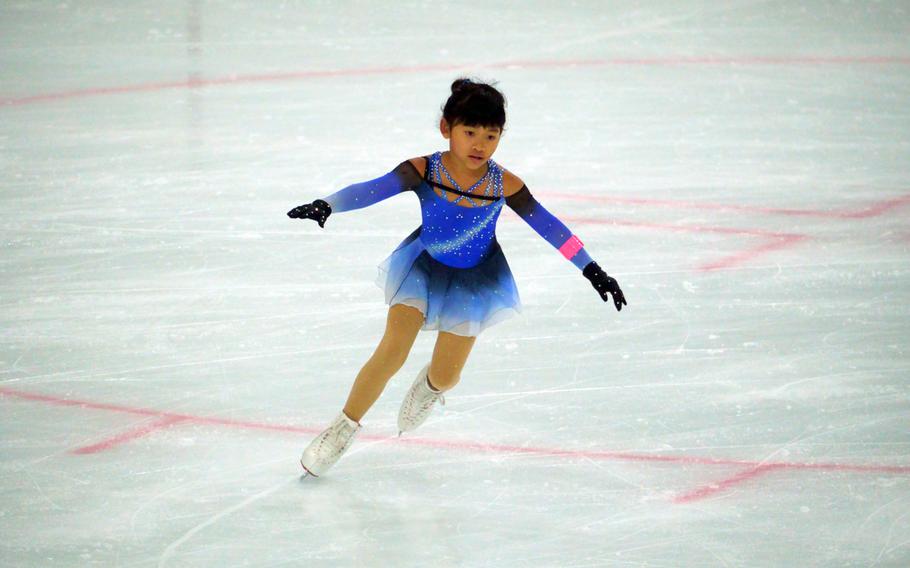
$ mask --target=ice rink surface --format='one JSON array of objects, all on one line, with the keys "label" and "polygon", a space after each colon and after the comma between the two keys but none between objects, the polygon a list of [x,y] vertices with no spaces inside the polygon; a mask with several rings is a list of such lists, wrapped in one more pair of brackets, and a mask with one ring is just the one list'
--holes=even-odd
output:
[{"label": "ice rink surface", "polygon": [[[910,39],[910,6],[905,2],[270,2],[3,2],[0,13],[0,566],[417,566],[910,567]],[[449,403],[415,433],[396,440],[395,418],[402,395],[432,352],[435,333],[422,332],[405,366],[364,421],[363,433],[347,456],[325,477],[300,481],[299,452],[339,410],[354,377],[382,336],[387,309],[375,284],[376,266],[420,222],[418,203],[410,194],[330,219],[325,228],[285,218],[287,209],[387,171],[404,159],[447,148],[436,127],[451,80],[462,74],[497,81],[509,100],[509,124],[495,159],[521,177],[544,205],[578,233],[593,257],[622,284],[630,305],[620,313],[602,303],[578,271],[509,210],[497,233],[519,284],[524,313],[482,334]]]}]

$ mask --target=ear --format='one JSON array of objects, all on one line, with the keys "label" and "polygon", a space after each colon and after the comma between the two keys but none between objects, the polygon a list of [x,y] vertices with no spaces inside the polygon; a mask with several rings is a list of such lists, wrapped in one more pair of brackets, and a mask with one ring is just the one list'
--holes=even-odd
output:
[{"label": "ear", "polygon": [[449,126],[446,120],[442,118],[439,125],[441,134],[445,139],[449,139],[451,134]]}]

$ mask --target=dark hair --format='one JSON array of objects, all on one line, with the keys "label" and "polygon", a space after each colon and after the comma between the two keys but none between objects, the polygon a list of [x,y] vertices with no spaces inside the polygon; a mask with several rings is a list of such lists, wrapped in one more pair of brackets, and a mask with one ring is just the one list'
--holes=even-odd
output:
[{"label": "dark hair", "polygon": [[473,81],[467,78],[458,78],[451,84],[451,94],[443,107],[443,117],[451,128],[459,124],[471,126],[497,127],[503,130],[506,120],[505,108],[506,102],[503,94],[490,84]]}]

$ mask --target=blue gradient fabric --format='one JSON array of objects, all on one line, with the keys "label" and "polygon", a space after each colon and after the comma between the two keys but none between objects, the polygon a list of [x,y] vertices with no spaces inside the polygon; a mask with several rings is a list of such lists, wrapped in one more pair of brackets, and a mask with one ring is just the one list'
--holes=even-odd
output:
[{"label": "blue gradient fabric", "polygon": [[501,248],[495,244],[483,262],[469,268],[456,268],[438,261],[427,250],[421,239],[422,228],[418,226],[379,266],[376,284],[384,290],[387,305],[403,304],[418,308],[425,316],[423,329],[444,331],[465,336],[477,336],[485,329],[522,311],[520,297],[510,269]]},{"label": "blue gradient fabric", "polygon": [[332,213],[337,213],[360,209],[382,201],[407,190],[414,190],[422,181],[411,163],[405,161],[384,176],[365,182],[350,185],[322,199],[331,205]]},{"label": "blue gradient fabric", "polygon": [[[421,204],[422,224],[403,240],[389,256],[379,264],[376,283],[384,292],[387,305],[404,304],[420,310],[425,316],[423,329],[445,331],[465,336],[477,336],[485,329],[520,312],[521,302],[511,270],[495,235],[496,224],[504,204],[508,204],[539,234],[559,250],[572,235],[568,229],[537,202],[526,188],[507,199],[502,194],[502,168],[490,160],[487,185],[469,197],[443,185],[440,179],[433,179],[433,159],[440,159],[438,153],[429,157],[426,172],[422,174],[407,160],[382,177],[349,186],[323,199],[332,206],[333,213],[359,209],[407,191],[415,192]],[[579,255],[591,262],[583,248],[574,255],[573,264]],[[473,197],[484,192],[484,197]]]},{"label": "blue gradient fabric", "polygon": [[543,238],[567,257],[578,268],[582,270],[593,260],[582,246],[580,241],[577,241],[577,253],[573,247],[564,252],[566,244],[577,240],[569,228],[540,204],[531,194],[527,187],[523,186],[519,191],[507,198],[507,204],[529,225]]}]

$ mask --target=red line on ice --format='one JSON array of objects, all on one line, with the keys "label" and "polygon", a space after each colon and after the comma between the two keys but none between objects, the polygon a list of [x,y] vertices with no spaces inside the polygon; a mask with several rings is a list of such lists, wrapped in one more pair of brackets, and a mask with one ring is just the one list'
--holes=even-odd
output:
[{"label": "red line on ice", "polygon": [[820,66],[843,65],[910,65],[910,57],[902,56],[724,56],[683,57],[670,56],[666,57],[627,58],[611,58],[580,60],[533,60],[478,64],[439,64],[311,70],[267,74],[231,75],[206,79],[192,79],[128,85],[97,87],[0,99],[0,105],[17,106],[61,100],[130,93],[153,92],[168,90],[292,81],[334,77],[421,73],[435,71],[453,72],[474,69],[566,68],[593,67],[654,66],[658,67],[695,66]]},{"label": "red line on ice", "polygon": [[744,263],[769,252],[791,247],[809,238],[803,234],[773,232],[754,229],[744,229],[721,227],[699,226],[687,226],[646,222],[639,222],[599,218],[563,216],[566,221],[587,224],[598,224],[662,230],[676,232],[713,233],[717,234],[759,237],[766,241],[715,261],[698,265],[697,270],[705,272],[730,268]]},{"label": "red line on ice", "polygon": [[[826,463],[764,462],[695,456],[683,456],[644,454],[631,452],[624,452],[589,450],[572,450],[552,448],[463,442],[417,438],[391,438],[401,444],[406,444],[447,449],[459,449],[468,451],[514,455],[524,455],[561,457],[607,461],[623,461],[686,464],[714,466],[745,466],[752,467],[765,466],[783,469],[804,470],[824,470],[848,472],[910,474],[910,466],[863,465],[859,464]],[[374,436],[366,439],[385,440],[385,437]]]},{"label": "red line on ice", "polygon": [[[824,210],[775,208],[727,204],[660,199],[583,195],[571,193],[546,192],[545,195],[558,198],[607,204],[617,203],[627,205],[634,205],[703,210],[739,211],[755,213],[845,219],[862,219],[876,217],[901,206],[910,204],[910,194],[874,202],[867,206],[859,208],[828,211]],[[706,272],[732,268],[774,251],[792,247],[809,238],[807,234],[781,233],[750,229],[697,226],[687,226],[642,222],[637,222],[585,217],[571,217],[565,216],[566,220],[587,224],[601,224],[655,229],[679,232],[701,232],[759,237],[766,240],[762,243],[745,249],[717,260],[699,265],[696,270]]]},{"label": "red line on ice", "polygon": [[767,214],[771,215],[804,216],[843,219],[859,219],[879,216],[893,209],[910,204],[910,194],[895,197],[875,202],[863,208],[839,210],[829,210],[782,208],[729,204],[662,199],[642,198],[633,198],[620,196],[598,195],[584,195],[572,193],[546,192],[546,195],[564,199],[602,203],[606,205],[613,204],[635,205],[683,209],[732,211]]},{"label": "red line on ice", "polygon": [[78,448],[71,453],[77,454],[88,454],[97,453],[144,436],[152,432],[165,429],[175,424],[186,421],[185,419],[175,416],[163,416],[161,419],[148,424],[141,425],[135,428],[128,430],[108,439],[102,441],[91,445]]},{"label": "red line on ice", "polygon": [[809,237],[802,235],[783,235],[773,241],[754,246],[712,262],[703,264],[698,267],[698,270],[705,272],[730,268],[737,265],[743,264],[759,256],[775,251],[790,247],[795,245],[801,241]]},{"label": "red line on ice", "polygon": [[478,65],[478,67],[518,67],[573,67],[596,66],[735,66],[739,65],[762,66],[808,66],[855,65],[910,65],[910,57],[904,56],[785,56],[672,56],[586,59],[572,60],[532,60],[505,62],[487,65]]},{"label": "red line on ice", "polygon": [[[910,466],[900,465],[828,463],[766,462],[684,455],[665,455],[595,450],[577,450],[531,446],[522,446],[420,438],[402,438],[372,435],[360,435],[361,439],[379,441],[396,444],[484,453],[554,457],[603,461],[625,461],[651,463],[688,464],[711,466],[743,466],[749,468],[776,469],[833,471],[906,475],[910,473]],[[321,428],[306,427],[234,420],[161,411],[151,409],[59,397],[0,387],[0,396],[52,405],[166,418],[174,425],[178,422],[214,425],[249,430],[261,430],[312,434],[320,432]]]},{"label": "red line on ice", "polygon": [[703,486],[684,494],[676,496],[673,501],[678,504],[684,504],[707,498],[713,495],[727,490],[738,484],[754,479],[774,470],[782,469],[786,467],[781,464],[760,464],[744,470],[729,478]]},{"label": "red line on ice", "polygon": [[147,416],[168,418],[183,422],[214,425],[253,430],[265,430],[313,434],[322,431],[316,428],[281,425],[276,425],[264,423],[182,414],[143,408],[58,397],[0,387],[0,395],[58,406],[68,406],[96,410]]}]

